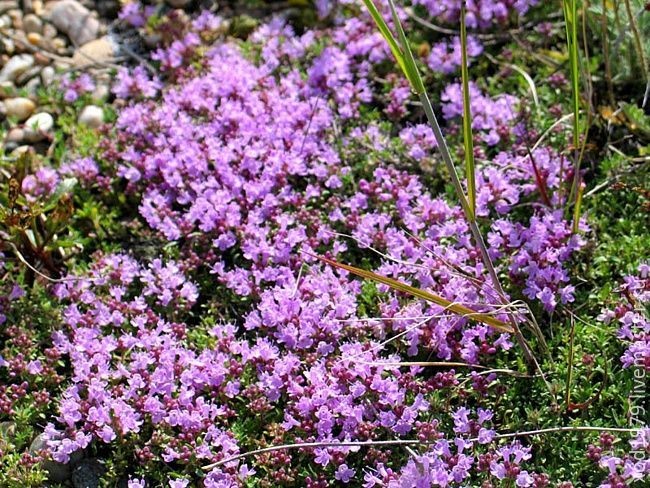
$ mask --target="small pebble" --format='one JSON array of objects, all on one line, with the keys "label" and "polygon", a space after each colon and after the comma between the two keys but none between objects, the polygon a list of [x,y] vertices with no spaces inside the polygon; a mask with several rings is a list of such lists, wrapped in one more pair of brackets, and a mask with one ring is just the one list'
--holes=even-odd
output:
[{"label": "small pebble", "polygon": [[20,75],[16,77],[15,81],[18,86],[22,85],[40,74],[41,66],[34,66],[20,74]]},{"label": "small pebble", "polygon": [[7,12],[7,13],[12,20],[12,24],[14,29],[22,31],[24,27],[23,26],[23,15],[22,10],[18,9],[13,9]]},{"label": "small pebble", "polygon": [[15,43],[13,39],[7,38],[0,38],[0,51],[6,54],[10,55],[14,54],[15,50]]},{"label": "small pebble", "polygon": [[34,64],[34,57],[29,54],[21,54],[23,55],[14,56],[5,64],[0,72],[0,82],[13,81],[20,75],[31,68]]},{"label": "small pebble", "polygon": [[36,106],[34,102],[28,98],[19,97],[17,98],[9,98],[4,101],[5,111],[7,117],[11,117],[21,122],[25,120],[32,115],[36,108]]},{"label": "small pebble", "polygon": [[56,26],[58,30],[68,35],[74,45],[80,46],[98,37],[101,30],[101,24],[91,13],[88,9],[75,0],[61,0],[55,4],[50,13],[50,20]]},{"label": "small pebble", "polygon": [[113,60],[117,51],[117,46],[108,35],[100,38],[87,43],[75,51],[72,61],[75,66],[83,66],[93,62],[109,62]]},{"label": "small pebble", "polygon": [[24,88],[27,92],[28,96],[35,98],[37,97],[38,91],[41,85],[41,80],[39,76],[36,76],[28,81],[24,86]]},{"label": "small pebble", "polygon": [[97,106],[93,105],[88,105],[83,109],[78,118],[78,122],[92,128],[97,128],[101,126],[104,122],[103,117],[103,109]]},{"label": "small pebble", "polygon": [[6,143],[19,143],[23,141],[24,140],[25,132],[23,129],[19,128],[12,128],[7,134],[5,140]]},{"label": "small pebble", "polygon": [[98,83],[96,87],[91,96],[94,101],[99,101],[107,99],[110,93],[108,85],[103,83]]},{"label": "small pebble", "polygon": [[27,39],[30,44],[37,46],[39,45],[42,39],[42,38],[41,34],[35,32],[31,32],[27,34]]},{"label": "small pebble", "polygon": [[37,52],[35,54],[34,52],[34,57],[35,63],[41,66],[46,66],[50,64],[51,64],[51,59],[46,56],[43,53]]},{"label": "small pebble", "polygon": [[58,32],[54,26],[50,24],[45,24],[43,28],[43,36],[47,39],[52,39],[56,37]]},{"label": "small pebble", "polygon": [[55,70],[53,67],[49,66],[45,66],[41,71],[41,80],[43,84],[43,85],[48,86],[52,84],[54,80],[55,76]]},{"label": "small pebble", "polygon": [[52,129],[54,125],[54,120],[52,116],[46,112],[42,112],[31,116],[31,117],[25,121],[24,128],[25,133],[24,140],[31,143],[40,141],[47,137],[47,135]]},{"label": "small pebble", "polygon": [[28,14],[22,19],[23,23],[23,28],[26,33],[36,33],[41,34],[43,30],[43,23],[41,19],[36,15],[32,14]]}]

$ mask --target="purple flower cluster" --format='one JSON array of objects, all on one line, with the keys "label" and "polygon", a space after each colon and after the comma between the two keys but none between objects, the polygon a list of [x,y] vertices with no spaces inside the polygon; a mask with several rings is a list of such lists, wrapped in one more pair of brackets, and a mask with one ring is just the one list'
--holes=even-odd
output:
[{"label": "purple flower cluster", "polygon": [[118,97],[123,99],[134,98],[151,98],[155,97],[162,85],[156,77],[151,78],[142,66],[136,66],[132,71],[122,67],[118,72],[112,87],[112,92]]},{"label": "purple flower cluster", "polygon": [[523,279],[523,293],[528,299],[540,301],[548,312],[552,312],[559,302],[565,304],[573,301],[574,286],[568,284],[569,276],[564,264],[574,252],[585,244],[581,235],[572,233],[571,225],[563,219],[561,210],[533,215],[528,226],[506,220],[499,220],[495,222],[488,238],[494,256],[500,256],[500,249],[507,249],[514,253],[510,261],[509,270],[511,278],[516,282]]},{"label": "purple flower cluster", "polygon": [[[517,117],[517,110],[518,100],[514,96],[505,94],[494,99],[484,94],[474,82],[470,82],[469,87],[473,130],[480,135],[481,140],[486,144],[492,146],[498,144],[503,138],[508,137],[511,131],[510,126]],[[463,111],[463,104],[462,87],[460,83],[454,83],[447,86],[442,94],[442,112],[447,121],[462,117]]]},{"label": "purple flower cluster", "polygon": [[587,451],[587,458],[591,461],[598,464],[600,468],[606,472],[606,477],[600,485],[600,488],[621,488],[629,486],[636,486],[636,482],[647,482],[650,477],[650,429],[643,427],[638,432],[629,442],[629,450],[614,447],[615,437],[608,433],[602,433],[596,444],[589,444]]},{"label": "purple flower cluster", "polygon": [[[539,2],[536,0],[467,0],[467,26],[471,28],[478,28],[485,29],[506,24],[513,14],[520,15],[524,15],[530,8]],[[459,22],[462,0],[413,0],[413,4],[423,6],[433,18],[435,17],[444,22],[455,24]]]},{"label": "purple flower cluster", "polygon": [[96,86],[92,76],[87,73],[83,73],[77,76],[73,76],[67,75],[61,78],[60,85],[61,89],[64,93],[63,97],[66,102],[71,103],[75,101],[84,94],[91,93],[94,91]]},{"label": "purple flower cluster", "polygon": [[619,338],[627,344],[627,349],[621,358],[623,365],[627,368],[632,366],[645,369],[645,371],[650,371],[650,319],[647,312],[647,305],[650,301],[650,266],[645,263],[639,266],[637,276],[625,276],[624,283],[617,289],[622,299],[613,310],[607,308],[599,315],[599,319],[606,324],[617,321],[620,326],[617,334]]},{"label": "purple flower cluster", "polygon": [[[427,64],[431,70],[445,74],[452,74],[462,66],[462,54],[460,36],[455,36],[449,41],[443,40],[433,45],[427,60]],[[469,35],[467,38],[467,50],[468,60],[471,64],[471,59],[483,54],[483,46],[476,37]]]}]

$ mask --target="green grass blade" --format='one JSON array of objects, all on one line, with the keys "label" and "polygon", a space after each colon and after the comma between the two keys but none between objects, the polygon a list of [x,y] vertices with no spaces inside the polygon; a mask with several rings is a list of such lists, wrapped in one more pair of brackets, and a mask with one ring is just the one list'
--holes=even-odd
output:
[{"label": "green grass blade", "polygon": [[403,283],[397,280],[374,273],[363,269],[348,265],[320,256],[310,255],[334,267],[345,270],[360,277],[384,284],[395,290],[403,292],[415,297],[434,303],[447,309],[459,315],[488,325],[501,332],[510,333],[514,332],[513,328],[489,314],[477,312],[463,305],[455,303],[437,295]]},{"label": "green grass blade", "polygon": [[570,78],[572,94],[573,122],[574,171],[574,176],[569,199],[567,203],[569,205],[574,204],[574,216],[573,228],[576,229],[578,225],[575,217],[579,218],[580,212],[581,201],[578,197],[580,182],[580,157],[579,153],[580,137],[580,92],[579,63],[578,26],[578,19],[577,0],[562,0],[563,11],[565,23],[567,48],[569,57]]},{"label": "green grass blade", "polygon": [[404,56],[397,41],[373,1],[374,0],[363,0],[364,3],[380,32],[388,44],[400,68],[408,78],[408,72],[405,63]]},{"label": "green grass blade", "polygon": [[461,66],[461,71],[463,98],[463,137],[465,156],[467,191],[470,210],[475,216],[476,208],[476,193],[475,170],[471,109],[471,103],[469,89],[469,77],[467,47],[466,14],[466,5],[464,0],[461,7],[460,26],[461,50],[462,59]]},{"label": "green grass blade", "polygon": [[413,90],[419,95],[425,91],[424,85],[407,38],[405,34],[402,26],[393,0],[388,0],[389,5],[400,43],[402,52],[404,56],[404,62],[406,71],[405,73],[410,83]]}]

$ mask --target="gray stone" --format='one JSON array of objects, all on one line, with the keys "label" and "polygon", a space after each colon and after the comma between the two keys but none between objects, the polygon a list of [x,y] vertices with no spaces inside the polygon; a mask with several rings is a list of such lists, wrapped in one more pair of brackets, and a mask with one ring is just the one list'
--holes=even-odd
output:
[{"label": "gray stone", "polygon": [[14,40],[7,37],[2,37],[4,38],[0,38],[0,50],[2,53],[10,55],[10,56],[14,54],[15,50],[15,44]]},{"label": "gray stone", "polygon": [[20,74],[15,80],[16,84],[20,86],[26,83],[30,80],[36,77],[40,74],[41,66],[35,66]]},{"label": "gray stone", "polygon": [[75,46],[80,46],[95,39],[99,36],[101,29],[101,24],[88,9],[75,0],[62,0],[54,5],[50,13],[50,20],[56,26],[58,30],[66,34]]},{"label": "gray stone", "polygon": [[13,9],[7,12],[7,13],[12,20],[12,25],[14,29],[21,31],[23,30],[23,13],[21,9]]},{"label": "gray stone", "polygon": [[4,66],[0,72],[0,82],[11,81],[15,81],[18,76],[31,68],[34,64],[34,57],[29,54],[23,54],[12,57]]},{"label": "gray stone", "polygon": [[41,81],[40,77],[34,77],[23,86],[27,93],[27,95],[33,98],[37,98],[39,88],[41,87]]},{"label": "gray stone", "polygon": [[25,133],[24,140],[31,143],[40,141],[47,137],[48,133],[52,131],[54,124],[54,120],[52,116],[44,111],[31,116],[30,118],[25,121],[24,128]]},{"label": "gray stone", "polygon": [[23,28],[26,33],[36,33],[41,34],[43,30],[43,23],[41,19],[37,15],[33,14],[27,14],[23,19]]},{"label": "gray stone", "polygon": [[79,462],[72,472],[71,480],[74,488],[98,488],[100,485],[100,479],[104,469],[98,461],[93,459],[86,459]]},{"label": "gray stone", "polygon": [[56,37],[58,33],[55,27],[49,23],[44,25],[43,30],[43,36],[47,39],[52,39]]},{"label": "gray stone", "polygon": [[18,8],[18,4],[17,0],[0,0],[0,13],[3,13],[9,10],[15,9]]},{"label": "gray stone", "polygon": [[83,109],[78,118],[78,122],[92,128],[97,128],[101,126],[104,121],[103,117],[104,117],[103,109],[97,106],[93,105],[88,105]]},{"label": "gray stone", "polygon": [[50,66],[45,66],[41,71],[41,80],[43,84],[43,85],[48,86],[52,84],[54,80],[55,76],[55,72],[56,73],[54,68]]},{"label": "gray stone", "polygon": [[0,439],[11,440],[15,437],[16,429],[16,423],[12,421],[4,421],[0,423]]},{"label": "gray stone", "polygon": [[12,143],[16,144],[21,142],[24,140],[25,132],[23,129],[17,127],[10,129],[5,138],[5,143]]},{"label": "gray stone", "polygon": [[73,64],[78,67],[94,63],[104,63],[113,61],[117,53],[118,47],[107,35],[100,38],[89,42],[88,42],[76,50],[72,58]]},{"label": "gray stone", "polygon": [[97,83],[96,87],[91,96],[92,100],[97,102],[105,100],[109,97],[110,92],[108,84],[104,83]]},{"label": "gray stone", "polygon": [[12,117],[20,122],[25,120],[30,117],[36,108],[36,106],[34,102],[28,98],[20,97],[16,98],[9,98],[4,101],[6,117]]}]

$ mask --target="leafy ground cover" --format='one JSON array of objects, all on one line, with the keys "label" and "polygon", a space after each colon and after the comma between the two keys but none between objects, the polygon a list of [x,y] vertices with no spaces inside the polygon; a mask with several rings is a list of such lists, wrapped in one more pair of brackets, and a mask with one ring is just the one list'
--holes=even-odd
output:
[{"label": "leafy ground cover", "polygon": [[[193,486],[536,487],[647,486],[650,470],[645,376],[650,369],[648,305],[650,298],[648,174],[650,121],[643,108],[647,78],[646,42],[649,25],[642,2],[577,2],[575,12],[579,92],[572,101],[571,49],[560,2],[469,1],[464,12],[460,0],[399,2],[393,20],[388,3],[377,2],[378,13],[395,33],[402,24],[460,175],[468,146],[463,115],[471,111],[475,188],[472,219],[462,208],[423,108],[363,1],[326,1],[223,5],[220,10],[175,10],[162,4],[125,3],[119,15],[120,28],[157,44],[137,65],[115,69],[104,125],[96,130],[75,123],[95,88],[88,74],[72,74],[42,97],[62,110],[50,153],[23,152],[2,162],[0,225],[2,278],[0,312],[0,486]],[[427,301],[376,279],[358,279],[357,267],[435,295],[439,301]],[[506,297],[500,296],[472,230],[475,221]],[[462,90],[463,44],[466,48],[469,82]],[[518,329],[539,367],[529,361],[515,333]],[[467,40],[459,35],[462,12],[468,31]]]}]

